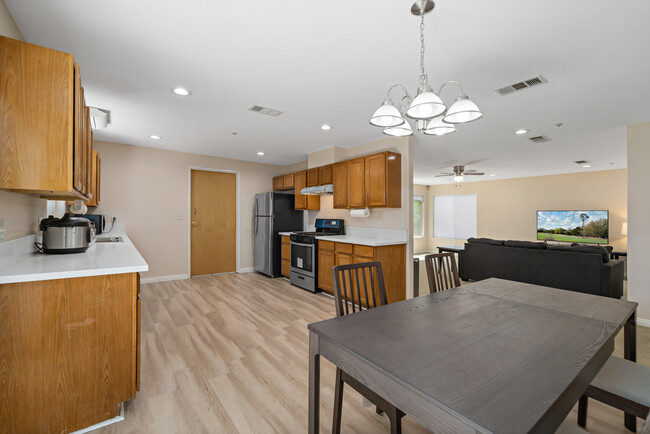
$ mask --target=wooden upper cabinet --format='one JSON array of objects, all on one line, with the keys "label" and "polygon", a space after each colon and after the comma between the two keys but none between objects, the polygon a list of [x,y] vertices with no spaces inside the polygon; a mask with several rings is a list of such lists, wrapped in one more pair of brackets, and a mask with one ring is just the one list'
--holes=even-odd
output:
[{"label": "wooden upper cabinet", "polygon": [[307,171],[307,186],[310,187],[316,186],[320,185],[319,180],[319,169],[317,168],[312,168]]},{"label": "wooden upper cabinet", "polygon": [[348,208],[362,208],[366,207],[365,178],[365,157],[349,160],[348,189]]},{"label": "wooden upper cabinet", "polygon": [[288,175],[283,175],[283,188],[285,189],[294,188],[295,186],[295,175],[297,174],[286,174]]},{"label": "wooden upper cabinet", "polygon": [[332,165],[332,183],[334,187],[333,198],[333,208],[348,208],[348,183],[349,161],[343,161]]},{"label": "wooden upper cabinet", "polygon": [[81,77],[72,55],[0,36],[0,87],[2,91],[0,101],[0,188],[52,198],[71,199],[89,199],[84,192],[89,191],[88,183],[91,159],[87,154],[87,144],[82,125],[83,100],[81,94]]},{"label": "wooden upper cabinet", "polygon": [[99,205],[100,200],[101,178],[101,161],[98,153],[95,149],[92,152],[92,166],[91,175],[90,194],[90,200],[84,203],[88,206],[95,206]]},{"label": "wooden upper cabinet", "polygon": [[366,199],[364,204],[368,207],[384,207],[401,208],[401,155],[393,152],[382,152],[382,153],[371,155],[365,157],[365,193]]},{"label": "wooden upper cabinet", "polygon": [[284,177],[285,176],[281,175],[273,178],[273,190],[282,190],[284,189],[284,185],[283,181]]},{"label": "wooden upper cabinet", "polygon": [[307,186],[307,171],[299,172],[294,174],[294,182],[295,204],[295,210],[303,210],[307,209],[307,196],[301,194],[300,191]]},{"label": "wooden upper cabinet", "polygon": [[327,166],[322,166],[318,168],[319,174],[319,185],[333,184],[332,177],[332,165],[325,165]]}]

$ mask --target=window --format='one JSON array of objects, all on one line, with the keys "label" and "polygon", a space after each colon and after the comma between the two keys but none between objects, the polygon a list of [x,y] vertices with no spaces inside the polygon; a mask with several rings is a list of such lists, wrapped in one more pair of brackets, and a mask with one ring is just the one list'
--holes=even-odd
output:
[{"label": "window", "polygon": [[476,228],[477,224],[476,211],[476,195],[450,195],[448,196],[434,196],[433,206],[434,220],[433,238],[464,239],[476,236]]},{"label": "window", "polygon": [[413,227],[413,237],[424,237],[424,213],[423,196],[414,196],[413,201],[413,214],[414,218]]}]

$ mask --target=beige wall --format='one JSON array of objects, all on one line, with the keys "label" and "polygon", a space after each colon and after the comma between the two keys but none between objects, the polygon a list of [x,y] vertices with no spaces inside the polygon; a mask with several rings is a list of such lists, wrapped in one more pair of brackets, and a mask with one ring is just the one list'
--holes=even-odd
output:
[{"label": "beige wall", "polygon": [[628,234],[629,238],[628,249],[628,299],[639,303],[637,314],[643,324],[650,327],[650,227],[648,223],[650,219],[650,171],[648,171],[648,161],[650,161],[650,122],[628,126],[627,133],[628,183]]},{"label": "beige wall", "polygon": [[[545,176],[431,186],[429,193],[429,212],[432,207],[432,197],[438,195],[477,194],[477,236],[499,239],[524,240],[536,240],[536,210],[568,210],[575,209],[598,210],[610,210],[610,243],[617,249],[626,250],[628,238],[620,234],[622,223],[627,220],[627,169],[614,170],[560,175]],[[441,245],[463,245],[465,240],[458,240],[434,238],[431,230],[428,237],[430,251]],[[431,211],[427,218],[430,229],[433,217]]]},{"label": "beige wall", "polygon": [[[5,232],[2,241],[6,241],[17,238],[37,232],[38,218],[44,215],[46,210],[45,205],[45,200],[27,195],[0,190],[0,219],[4,219],[4,224]],[[19,30],[9,12],[3,0],[0,0],[0,35],[10,37],[15,39],[24,40]]]},{"label": "beige wall", "polygon": [[[149,265],[149,272],[143,274],[143,278],[184,275],[189,273],[187,268],[188,252],[188,171],[191,166],[240,172],[240,215],[239,219],[241,240],[240,249],[240,269],[249,269],[253,267],[252,217],[254,194],[270,191],[272,187],[272,177],[278,174],[306,168],[306,162],[286,167],[148,148],[96,141],[94,145],[102,160],[102,179],[101,202],[94,213],[118,217],[118,222],[125,223],[128,234]],[[178,214],[182,214],[182,220],[178,220]]]},{"label": "beige wall", "polygon": [[[309,154],[308,164],[310,168],[384,151],[391,151],[401,154],[402,165],[401,169],[402,181],[401,208],[374,208],[370,210],[370,218],[354,218],[350,216],[349,210],[333,209],[333,195],[321,196],[320,211],[307,211],[307,222],[313,225],[316,218],[340,218],[345,220],[346,226],[369,227],[376,227],[392,229],[403,229],[407,231],[409,241],[407,245],[407,258],[411,258],[413,253],[413,244],[411,236],[413,228],[412,198],[413,194],[413,178],[412,163],[413,147],[411,138],[387,138],[349,148],[343,148],[335,147]],[[412,265],[407,260],[407,297],[412,297]]]},{"label": "beige wall", "polygon": [[423,232],[423,236],[419,238],[413,238],[414,245],[413,249],[416,254],[429,252],[429,243],[431,240],[431,227],[432,222],[430,206],[431,199],[429,197],[430,186],[414,184],[413,187],[413,196],[423,196],[423,219],[424,223]]}]

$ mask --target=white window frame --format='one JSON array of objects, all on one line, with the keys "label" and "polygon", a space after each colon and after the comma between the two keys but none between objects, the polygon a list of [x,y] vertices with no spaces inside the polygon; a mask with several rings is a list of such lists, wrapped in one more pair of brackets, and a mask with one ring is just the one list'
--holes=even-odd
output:
[{"label": "white window frame", "polygon": [[420,201],[421,204],[420,209],[420,235],[415,235],[415,225],[414,228],[414,233],[413,238],[424,238],[425,236],[425,209],[424,196],[420,195],[414,195],[413,197],[413,201]]}]

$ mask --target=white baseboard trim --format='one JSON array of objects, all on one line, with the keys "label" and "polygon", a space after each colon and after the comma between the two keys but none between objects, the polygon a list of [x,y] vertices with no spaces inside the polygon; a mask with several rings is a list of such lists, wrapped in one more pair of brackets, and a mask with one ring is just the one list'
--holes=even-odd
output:
[{"label": "white baseboard trim", "polygon": [[246,268],[241,268],[236,272],[239,273],[245,273],[254,272],[254,268],[253,267],[250,267]]},{"label": "white baseboard trim", "polygon": [[650,321],[649,319],[637,318],[636,321],[637,325],[645,327],[650,327]]},{"label": "white baseboard trim", "polygon": [[96,424],[76,431],[70,434],[84,434],[98,429],[124,420],[124,404],[122,401],[119,405],[119,410],[118,415],[113,418],[100,422]]},{"label": "white baseboard trim", "polygon": [[189,279],[190,276],[187,274],[181,274],[179,275],[172,275],[152,277],[146,278],[142,278],[141,280],[141,284],[145,284],[161,282],[179,280]]}]

